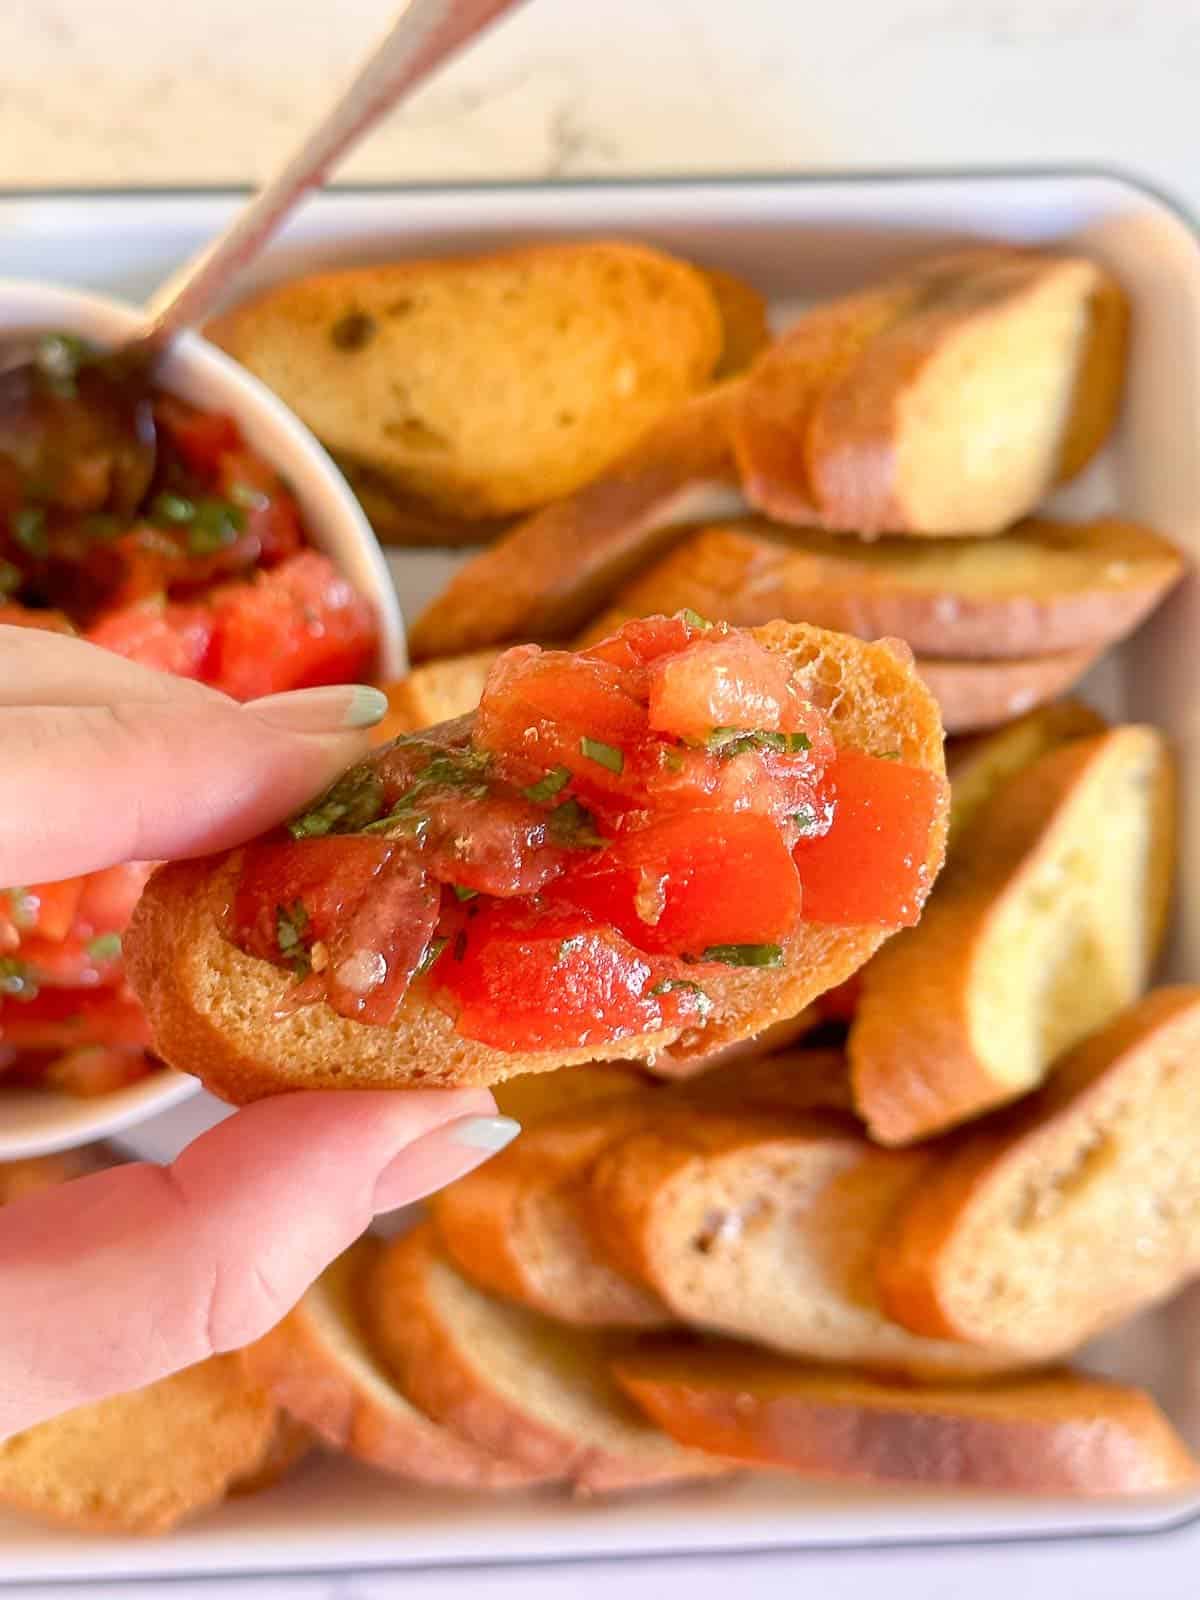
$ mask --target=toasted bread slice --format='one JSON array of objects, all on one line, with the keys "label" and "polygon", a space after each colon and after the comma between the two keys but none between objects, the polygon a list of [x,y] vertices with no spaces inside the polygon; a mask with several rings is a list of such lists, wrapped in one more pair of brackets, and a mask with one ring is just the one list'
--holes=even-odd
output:
[{"label": "toasted bread slice", "polygon": [[305,276],[277,285],[242,303],[207,329],[209,336],[275,390],[325,442],[451,517],[473,519],[520,511],[570,493],[594,477],[710,379],[723,347],[722,323],[712,291],[699,270],[646,246],[614,241],[533,245],[476,257],[411,260]]},{"label": "toasted bread slice", "polygon": [[934,536],[998,533],[1029,513],[1054,483],[1079,470],[1101,445],[1116,415],[1123,375],[1127,318],[1124,297],[1113,280],[1092,261],[992,246],[929,259],[877,287],[813,311],[755,363],[743,386],[732,430],[745,491],[753,504],[777,520],[874,535],[889,533]]},{"label": "toasted bread slice", "polygon": [[259,1469],[275,1439],[276,1409],[263,1390],[249,1380],[236,1353],[215,1357],[137,1391],[74,1410],[0,1442],[0,1502],[73,1528],[108,1532],[159,1533],[221,1500],[233,1484]]},{"label": "toasted bread slice", "polygon": [[254,1469],[230,1483],[228,1497],[240,1497],[264,1492],[286,1479],[314,1454],[318,1439],[312,1429],[280,1409],[276,1413],[273,1431],[262,1459]]},{"label": "toasted bread slice", "polygon": [[892,941],[863,975],[863,990],[849,1043],[855,1100],[873,1135],[885,1144],[906,1144],[1016,1098],[1039,1083],[1056,1057],[1109,1021],[1143,992],[1163,936],[1172,870],[1173,790],[1171,763],[1161,735],[1151,727],[1125,726],[1094,738],[1075,740],[1041,757],[1000,787],[971,824],[970,848],[957,852],[926,908],[921,924]]},{"label": "toasted bread slice", "polygon": [[513,517],[458,517],[436,508],[413,494],[387,474],[370,468],[342,453],[334,452],[334,459],[352,489],[381,544],[404,547],[458,548],[488,544],[501,536],[512,525]]},{"label": "toasted bread slice", "polygon": [[817,1110],[833,1110],[849,1115],[855,1114],[847,1059],[841,1050],[828,1048],[795,1048],[749,1059],[740,1058],[719,1062],[680,1084],[677,1093],[683,1103],[728,1111],[743,1109],[774,1111],[787,1114]]},{"label": "toasted bread slice", "polygon": [[968,838],[972,822],[999,787],[1044,754],[1073,739],[1097,735],[1105,731],[1106,721],[1093,709],[1077,699],[1063,699],[1037,709],[991,733],[957,740],[947,746],[946,756],[951,788],[951,806],[948,854]]},{"label": "toasted bread slice", "polygon": [[619,1359],[614,1368],[618,1381],[652,1419],[685,1445],[713,1450],[755,1466],[787,1470],[812,1478],[1084,1496],[1124,1495],[1194,1488],[1198,1468],[1187,1448],[1150,1397],[1134,1387],[1062,1372],[973,1386],[924,1389],[878,1381],[849,1372],[803,1366],[737,1347],[652,1346]]},{"label": "toasted bread slice", "polygon": [[667,1327],[677,1320],[654,1294],[609,1266],[592,1248],[581,1203],[582,1189],[595,1163],[609,1146],[654,1118],[663,1093],[647,1091],[638,1096],[567,1112],[523,1133],[521,1138],[498,1156],[432,1198],[431,1212],[441,1243],[458,1269],[477,1285],[562,1322],[579,1326],[647,1328]]},{"label": "toasted bread slice", "polygon": [[599,1251],[624,1275],[654,1291],[678,1321],[698,1329],[742,1337],[785,1353],[922,1376],[960,1379],[1020,1365],[1011,1355],[913,1335],[883,1312],[873,1281],[878,1246],[898,1209],[929,1169],[933,1155],[928,1151],[886,1152],[872,1146],[852,1121],[831,1114],[756,1112],[748,1108],[738,1113],[704,1110],[659,1121],[611,1144],[594,1165],[586,1196],[591,1235]]},{"label": "toasted bread slice", "polygon": [[575,1066],[571,1070],[516,1076],[494,1086],[493,1094],[500,1112],[518,1121],[526,1132],[552,1118],[566,1113],[640,1096],[652,1081],[640,1064],[611,1062]]},{"label": "toasted bread slice", "polygon": [[242,1354],[249,1373],[285,1411],[311,1428],[326,1444],[371,1465],[414,1482],[463,1488],[514,1488],[545,1480],[542,1476],[477,1447],[427,1417],[406,1399],[370,1347],[360,1319],[359,1298],[364,1279],[384,1247],[379,1241],[367,1237],[333,1263],[278,1326]]},{"label": "toasted bread slice", "polygon": [[1195,1125],[1200,1069],[1200,987],[1158,989],[1068,1054],[1039,1093],[964,1140],[936,1167],[901,1210],[878,1262],[881,1293],[892,1314],[921,1333],[1011,1349],[1048,1361],[1172,1292],[1200,1270],[1200,1132]]},{"label": "toasted bread slice", "polygon": [[670,1053],[661,1053],[645,1061],[645,1070],[656,1078],[669,1082],[680,1083],[723,1067],[754,1061],[773,1052],[787,1050],[813,1031],[822,1021],[817,1005],[808,1005],[794,1016],[781,1019],[752,1034],[729,1043],[718,1043],[706,1053],[690,1054],[684,1057]]},{"label": "toasted bread slice", "polygon": [[[1002,538],[945,539],[929,543],[896,537],[872,542],[811,530],[783,530],[766,522],[746,521],[714,526],[693,533],[615,596],[617,616],[672,614],[687,606],[712,619],[749,627],[776,618],[806,621],[866,638],[892,635],[904,638],[918,656],[981,659],[1039,656],[1110,643],[1130,633],[1182,574],[1183,561],[1172,545],[1141,525],[1109,518],[1076,525],[1035,519],[1017,525]],[[613,629],[611,615],[590,627],[589,636],[602,637]]]},{"label": "toasted bread slice", "polygon": [[919,659],[916,667],[938,704],[947,735],[964,735],[998,728],[1026,712],[1057,699],[1075,687],[1099,658],[1103,648],[1093,646],[1044,656],[998,661],[977,661],[958,659]]},{"label": "toasted bread slice", "polygon": [[415,668],[402,678],[385,686],[389,705],[388,716],[372,734],[374,743],[383,744],[398,736],[457,719],[477,709],[490,668],[499,654],[499,650],[490,649],[430,662]]},{"label": "toasted bread slice", "polygon": [[688,525],[735,513],[743,507],[728,439],[728,417],[736,387],[735,379],[698,396],[661,422],[604,473],[572,495],[523,520],[492,547],[463,565],[409,628],[408,643],[413,660],[460,654],[497,644],[534,638],[566,638],[585,623],[638,566],[681,538]]},{"label": "toasted bread slice", "polygon": [[[667,1048],[682,1058],[705,1054],[800,1013],[821,991],[840,982],[865,961],[894,930],[886,927],[801,924],[783,968],[735,969],[708,986],[714,1009],[704,1028],[668,1031],[560,1052],[504,1052],[458,1036],[449,1017],[411,995],[387,1027],[367,1027],[339,1016],[322,1002],[280,1015],[293,980],[287,972],[242,953],[222,934],[222,914],[240,860],[236,854],[215,860],[177,863],[160,870],[146,888],[124,941],[128,974],[149,1014],[159,1054],[235,1104],[291,1089],[492,1083],[522,1073],[550,1070],[596,1059],[644,1059]],[[887,642],[870,645],[803,626],[776,625],[756,631],[759,642],[785,655],[827,711],[837,744],[869,751],[896,750],[902,761],[939,773],[944,770],[940,723],[934,701],[915,675],[906,647]],[[926,868],[932,883],[944,853],[945,816],[939,812],[931,835]]]},{"label": "toasted bread slice", "polygon": [[718,380],[737,375],[744,371],[770,342],[766,303],[762,295],[742,277],[720,268],[706,267],[701,270],[715,300],[722,323],[722,350],[713,375]]},{"label": "toasted bread slice", "polygon": [[429,1225],[389,1244],[368,1281],[365,1309],[372,1339],[407,1393],[423,1411],[480,1448],[514,1459],[536,1473],[566,1477],[579,1492],[612,1492],[725,1474],[726,1464],[683,1449],[645,1421],[615,1385],[608,1372],[609,1347],[596,1335],[564,1328],[521,1308],[491,1298],[465,1281],[438,1252]]}]

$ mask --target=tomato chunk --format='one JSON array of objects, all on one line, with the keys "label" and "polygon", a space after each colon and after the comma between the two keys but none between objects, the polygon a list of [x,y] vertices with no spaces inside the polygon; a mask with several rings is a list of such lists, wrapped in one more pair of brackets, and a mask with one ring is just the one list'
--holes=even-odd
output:
[{"label": "tomato chunk", "polygon": [[208,482],[214,481],[224,454],[237,451],[243,446],[240,433],[234,421],[228,416],[202,411],[173,396],[159,395],[155,403],[155,419],[167,442],[191,472]]},{"label": "tomato chunk", "polygon": [[32,999],[0,999],[0,1045],[17,1050],[64,1050],[91,1044],[124,1045],[145,1049],[151,1045],[150,1032],[143,1010],[130,991],[123,986],[96,990],[44,989]]},{"label": "tomato chunk", "polygon": [[369,675],[378,641],[374,611],[323,555],[306,550],[248,582],[227,584],[213,591],[210,600],[214,621],[213,649],[205,671],[205,680],[236,698],[246,700],[290,689],[353,681]]},{"label": "tomato chunk", "polygon": [[217,463],[217,493],[241,511],[244,536],[252,540],[263,565],[272,566],[299,550],[303,542],[299,511],[295,500],[269,463],[245,449],[222,452]]},{"label": "tomato chunk", "polygon": [[8,953],[18,948],[24,940],[34,936],[52,940],[64,938],[72,927],[82,894],[83,880],[77,878],[0,891],[0,954]]},{"label": "tomato chunk", "polygon": [[802,883],[805,920],[837,924],[915,925],[933,881],[927,865],[930,834],[944,791],[944,780],[927,770],[847,751],[842,753],[822,783],[821,804],[832,808],[832,824],[822,836],[801,839],[792,852]]},{"label": "tomato chunk", "polygon": [[208,608],[200,604],[164,603],[161,598],[114,610],[101,617],[86,633],[88,640],[142,665],[190,679],[200,679],[206,675],[214,634],[214,619]]},{"label": "tomato chunk", "polygon": [[766,817],[747,812],[731,815],[682,813],[620,838],[595,858],[569,871],[554,888],[554,895],[590,913],[597,921],[610,923],[643,951],[701,956],[709,946],[770,943],[781,940],[794,929],[801,912],[800,880],[778,827]]},{"label": "tomato chunk", "polygon": [[520,904],[490,902],[438,958],[431,975],[435,999],[455,1016],[458,1033],[502,1050],[527,1050],[584,1047],[661,1029],[700,1015],[695,984],[672,987],[659,976],[654,964],[610,927],[597,926],[580,913],[542,913]]},{"label": "tomato chunk", "polygon": [[[803,695],[784,657],[767,652],[745,633],[730,633],[700,638],[685,651],[662,657],[649,669],[648,720],[651,729],[686,739],[707,740],[716,728],[802,734],[810,744],[824,733],[823,717]],[[832,746],[826,742],[817,759],[828,760]]]}]

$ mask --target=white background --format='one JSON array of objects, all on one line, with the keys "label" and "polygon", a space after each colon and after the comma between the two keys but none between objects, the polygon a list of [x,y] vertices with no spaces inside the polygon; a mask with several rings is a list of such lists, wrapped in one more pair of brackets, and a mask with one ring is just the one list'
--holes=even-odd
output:
[{"label": "white background", "polygon": [[[1200,0],[535,0],[364,146],[343,175],[364,179],[438,179],[662,172],[1080,163],[1123,166],[1152,179],[1200,212]],[[395,8],[387,0],[0,0],[0,186],[161,184],[252,179],[266,173]],[[700,1600],[736,1589],[751,1596],[819,1593],[823,1600],[941,1600],[1076,1595],[1082,1600],[1126,1600],[1138,1592],[1162,1600],[1200,1594],[1200,1531],[1137,1542],[642,1563],[574,1568],[151,1586],[161,1600],[382,1600],[584,1596],[619,1592],[627,1600],[678,1592]],[[95,1600],[124,1600],[141,1586],[105,1585],[86,1591]],[[3,1592],[46,1600],[72,1591],[41,1588]]]}]

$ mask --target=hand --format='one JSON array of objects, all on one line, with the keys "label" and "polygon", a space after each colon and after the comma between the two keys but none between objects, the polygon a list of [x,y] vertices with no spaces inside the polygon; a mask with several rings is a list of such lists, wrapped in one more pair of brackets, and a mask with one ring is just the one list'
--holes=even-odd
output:
[{"label": "hand", "polygon": [[[363,1232],[374,1215],[420,1198],[477,1165],[518,1131],[485,1090],[294,1094],[257,1102],[195,1141],[170,1167],[129,1164],[26,1197],[0,1210],[0,1438],[75,1406],[138,1387],[213,1354],[250,1343],[281,1318],[329,1262]],[[188,856],[232,846],[298,809],[365,750],[368,728],[385,713],[384,696],[363,686],[302,691],[241,706],[205,687],[152,672],[77,640],[0,625],[0,884],[51,881],[129,860]]]}]

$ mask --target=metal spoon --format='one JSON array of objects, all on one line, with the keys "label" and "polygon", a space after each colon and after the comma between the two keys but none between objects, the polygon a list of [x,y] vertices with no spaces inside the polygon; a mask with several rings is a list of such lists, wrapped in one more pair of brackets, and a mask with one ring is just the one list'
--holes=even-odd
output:
[{"label": "metal spoon", "polygon": [[175,333],[201,323],[228,294],[232,284],[309,190],[320,185],[341,157],[385,114],[479,33],[523,0],[408,0],[402,12],[335,104],[271,181],[248,202],[219,237],[176,273],[148,302],[146,328],[126,345],[96,358],[82,349],[78,341],[52,333],[10,348],[0,363],[0,556],[5,553],[4,520],[19,547],[22,515],[110,513],[129,518],[143,500],[155,472],[157,442],[149,386],[158,358]]}]

